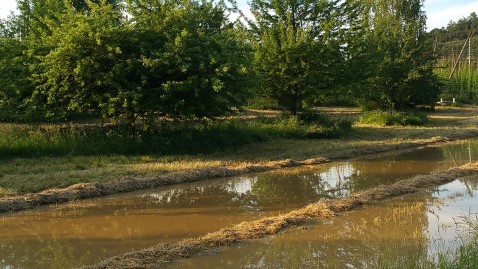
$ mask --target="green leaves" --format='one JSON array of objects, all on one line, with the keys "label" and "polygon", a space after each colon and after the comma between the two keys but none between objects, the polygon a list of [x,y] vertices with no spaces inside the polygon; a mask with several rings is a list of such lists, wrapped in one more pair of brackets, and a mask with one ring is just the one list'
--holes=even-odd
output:
[{"label": "green leaves", "polygon": [[225,7],[204,1],[200,3],[188,0],[144,1],[127,1],[127,12],[138,15],[132,21],[125,19],[119,8],[104,1],[98,3],[88,2],[85,8],[79,9],[74,5],[65,7],[61,12],[56,13],[56,23],[49,27],[50,34],[41,37],[41,42],[50,48],[44,55],[34,55],[39,60],[32,65],[34,83],[36,88],[32,98],[38,103],[45,103],[51,115],[67,116],[69,112],[79,112],[133,122],[138,119],[146,123],[155,121],[159,116],[179,117],[212,117],[222,115],[234,108],[242,105],[248,92],[248,80],[252,72],[250,48],[244,41],[237,38],[235,31],[228,23],[224,15]]},{"label": "green leaves", "polygon": [[340,46],[345,45],[345,40],[340,29],[346,26],[345,14],[341,13],[341,9],[348,5],[347,1],[341,4],[337,1],[313,0],[255,0],[251,2],[252,13],[256,20],[249,20],[251,31],[251,39],[255,44],[255,66],[262,78],[262,94],[276,100],[278,104],[295,114],[308,102],[313,103],[315,98],[320,95],[320,92],[334,84],[337,78],[341,76],[341,66],[346,61]]},{"label": "green leaves", "polygon": [[367,15],[370,27],[366,36],[368,53],[368,65],[373,68],[366,75],[367,83],[362,85],[368,88],[361,93],[365,103],[374,104],[368,108],[393,109],[402,109],[419,105],[433,106],[439,93],[436,79],[432,71],[434,60],[427,52],[431,50],[425,42],[425,27],[426,17],[422,10],[423,0],[409,0],[405,1],[399,0],[388,1],[382,0],[372,0],[365,11]]}]

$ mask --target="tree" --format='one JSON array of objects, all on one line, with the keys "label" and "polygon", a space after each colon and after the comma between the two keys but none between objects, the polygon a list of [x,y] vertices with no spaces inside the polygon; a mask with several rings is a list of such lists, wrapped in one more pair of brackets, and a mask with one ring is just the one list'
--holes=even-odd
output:
[{"label": "tree", "polygon": [[4,37],[0,37],[0,121],[8,121],[25,120],[30,116],[34,116],[35,113],[28,113],[34,109],[27,107],[25,101],[25,100],[30,97],[34,87],[29,78],[30,73],[28,66],[30,62],[29,57],[24,52],[27,48],[26,43],[14,38]]},{"label": "tree", "polygon": [[349,1],[307,0],[252,0],[251,9],[254,19],[247,20],[247,25],[250,29],[252,42],[255,46],[255,66],[262,78],[262,93],[267,96],[277,101],[279,105],[289,110],[292,114],[296,114],[303,106],[305,101],[313,101],[317,93],[335,85],[341,76],[341,70],[345,61],[344,48],[345,44],[344,35],[348,20],[345,11],[349,10]]},{"label": "tree", "polygon": [[249,46],[239,38],[235,30],[225,16],[226,6],[221,2],[217,4],[207,1],[198,2],[189,0],[155,1],[136,0],[128,2],[128,8],[134,16],[136,29],[155,32],[161,35],[164,43],[156,45],[147,52],[142,60],[149,71],[147,91],[147,106],[161,115],[166,115],[174,117],[212,117],[225,114],[235,107],[240,107],[244,102],[249,90],[248,86],[252,69],[252,64]]},{"label": "tree", "polygon": [[426,16],[422,9],[423,5],[423,0],[370,0],[365,10],[368,17],[369,30],[366,39],[368,59],[369,72],[366,76],[367,82],[362,89],[362,102],[370,108],[391,109],[402,109],[419,105],[433,106],[440,92],[437,79],[433,73],[434,58],[431,47],[426,41]]},{"label": "tree", "polygon": [[157,11],[133,18],[134,22],[126,20],[121,11],[115,6],[103,1],[99,4],[88,2],[88,13],[70,6],[57,16],[59,22],[50,27],[51,35],[43,40],[51,47],[47,54],[38,56],[39,61],[33,68],[34,72],[33,76],[36,87],[32,100],[47,104],[51,113],[64,117],[69,110],[126,120],[133,122],[137,119],[141,119],[145,122],[153,122],[158,116],[183,117],[212,117],[221,115],[241,105],[247,92],[247,83],[250,72],[249,52],[246,44],[239,41],[232,26],[227,21],[224,15],[224,7],[211,2],[179,1],[152,1],[136,0],[127,2],[127,10],[132,14],[142,14],[143,3]]}]

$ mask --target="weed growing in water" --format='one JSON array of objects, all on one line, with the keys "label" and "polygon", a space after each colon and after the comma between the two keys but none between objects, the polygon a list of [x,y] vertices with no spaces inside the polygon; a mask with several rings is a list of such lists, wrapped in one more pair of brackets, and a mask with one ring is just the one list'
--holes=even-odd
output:
[{"label": "weed growing in water", "polygon": [[460,235],[463,243],[455,252],[451,253],[440,253],[438,256],[438,268],[443,269],[469,269],[478,268],[478,215],[464,215],[457,219],[457,225],[462,228]]}]

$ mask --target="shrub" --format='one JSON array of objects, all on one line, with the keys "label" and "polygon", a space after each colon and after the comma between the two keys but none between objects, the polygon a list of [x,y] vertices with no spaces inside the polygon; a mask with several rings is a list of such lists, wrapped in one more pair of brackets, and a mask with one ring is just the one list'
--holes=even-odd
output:
[{"label": "shrub", "polygon": [[369,124],[375,124],[388,126],[393,125],[422,125],[426,123],[427,119],[425,114],[421,112],[408,112],[388,111],[376,110],[374,111],[364,112],[360,118],[360,123]]}]

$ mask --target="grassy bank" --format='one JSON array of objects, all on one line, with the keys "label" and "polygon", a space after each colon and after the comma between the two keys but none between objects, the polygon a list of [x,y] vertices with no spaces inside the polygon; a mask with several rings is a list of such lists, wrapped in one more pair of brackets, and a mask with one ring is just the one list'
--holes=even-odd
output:
[{"label": "grassy bank", "polygon": [[[81,131],[90,128],[87,124],[71,130],[71,126],[51,125],[36,126],[3,124],[0,129],[1,136],[0,147],[0,197],[12,196],[54,188],[63,188],[77,183],[92,182],[108,182],[124,178],[148,178],[171,172],[184,171],[208,167],[241,167],[249,165],[259,165],[272,161],[288,159],[301,160],[368,148],[376,148],[414,142],[418,142],[438,136],[446,137],[478,129],[478,114],[474,108],[440,108],[428,115],[428,123],[421,126],[386,126],[355,123],[352,130],[332,124],[321,133],[319,127],[306,123],[306,119],[293,119],[273,118],[278,112],[270,111],[252,111],[242,117],[240,121],[225,120],[218,126],[201,124],[197,129],[185,126],[170,130],[171,134],[179,134],[170,137],[169,145],[160,139],[153,141],[153,134],[148,138],[133,136],[112,131],[109,126],[86,135]],[[335,123],[339,120],[358,121],[359,110],[347,108],[339,109],[326,108],[319,111],[323,114],[327,114]],[[339,138],[311,139],[306,137],[321,135],[330,137],[330,130],[335,130],[348,132]],[[200,151],[208,146],[208,139],[218,139],[224,143],[217,143],[216,152]],[[201,139],[191,134],[200,130],[205,130],[201,135],[212,137]],[[178,145],[178,149],[174,154],[167,151],[168,145],[170,150],[174,149],[173,145]],[[126,154],[125,148],[130,148],[136,154]],[[248,137],[240,143],[237,142],[242,135]],[[248,128],[238,130],[239,124]],[[258,120],[246,120],[258,116]],[[181,128],[189,128],[184,134]],[[164,153],[156,151],[163,149]]]},{"label": "grassy bank", "polygon": [[390,111],[381,111],[375,110],[377,111],[371,111],[365,112],[361,115],[360,119],[360,123],[367,124],[375,124],[388,126],[395,125],[400,125],[404,126],[411,125],[424,125],[427,120],[426,114],[421,111],[406,112]]},{"label": "grassy bank", "polygon": [[336,138],[348,132],[351,128],[351,123],[344,120],[332,121],[318,114],[306,114],[295,117],[261,117],[250,119],[243,119],[193,122],[193,121],[166,123],[161,124],[156,127],[145,129],[140,126],[135,127],[118,125],[81,124],[42,124],[38,125],[12,124],[2,124],[0,130],[0,158],[29,157],[62,156],[112,155],[117,154],[133,156],[147,154],[162,155],[170,155],[208,153],[236,148],[240,146],[256,142],[261,142],[279,138],[296,139],[309,139]]}]

